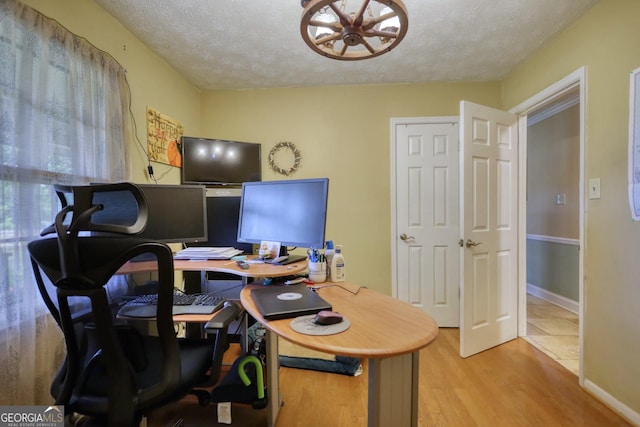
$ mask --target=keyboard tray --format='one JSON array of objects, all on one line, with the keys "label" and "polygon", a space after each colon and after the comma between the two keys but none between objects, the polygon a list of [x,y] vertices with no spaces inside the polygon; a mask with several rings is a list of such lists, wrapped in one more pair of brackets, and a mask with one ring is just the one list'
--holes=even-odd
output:
[{"label": "keyboard tray", "polygon": [[[174,303],[172,309],[172,315],[189,314],[211,314],[223,307],[226,299],[222,297],[209,294],[184,294],[176,293],[174,296]],[[150,294],[148,295],[143,295],[127,303],[121,307],[118,314],[121,316],[143,318],[152,318],[156,317],[157,294]]]}]

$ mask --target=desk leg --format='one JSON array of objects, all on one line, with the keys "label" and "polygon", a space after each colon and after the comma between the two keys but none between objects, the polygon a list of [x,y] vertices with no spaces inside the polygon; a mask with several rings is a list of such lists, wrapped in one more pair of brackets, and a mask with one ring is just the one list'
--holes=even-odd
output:
[{"label": "desk leg", "polygon": [[279,411],[282,404],[282,397],[279,390],[279,375],[278,338],[277,334],[267,329],[266,336],[266,350],[267,393],[267,407],[268,427],[275,427]]},{"label": "desk leg", "polygon": [[419,351],[404,355],[382,359],[369,359],[368,398],[368,427],[399,426],[417,426],[419,363]]},{"label": "desk leg", "polygon": [[[184,289],[184,293],[191,294],[202,292],[202,285],[204,276],[207,272],[193,271],[183,271]],[[197,339],[203,337],[203,333],[202,324],[191,322],[187,322],[185,326],[185,337]]]}]

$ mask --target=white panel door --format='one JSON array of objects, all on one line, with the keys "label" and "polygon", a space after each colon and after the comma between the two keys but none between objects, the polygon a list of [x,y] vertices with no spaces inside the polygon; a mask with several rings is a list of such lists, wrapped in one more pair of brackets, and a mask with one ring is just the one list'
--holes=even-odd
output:
[{"label": "white panel door", "polygon": [[517,247],[518,169],[517,116],[498,110],[462,101],[461,106],[460,131],[462,144],[460,177],[461,187],[461,241],[462,249],[461,276],[463,280],[461,290],[460,357],[467,357],[517,337]]},{"label": "white panel door", "polygon": [[449,121],[445,123],[401,123],[395,125],[396,187],[396,276],[395,297],[419,307],[435,319],[439,326],[458,327],[460,322],[459,281],[459,262],[460,250],[458,245],[459,235],[459,147],[458,123]]}]

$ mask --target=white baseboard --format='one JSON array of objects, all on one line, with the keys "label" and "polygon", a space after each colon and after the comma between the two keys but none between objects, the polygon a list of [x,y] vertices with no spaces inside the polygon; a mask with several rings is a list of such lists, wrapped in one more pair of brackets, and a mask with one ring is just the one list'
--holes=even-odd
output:
[{"label": "white baseboard", "polygon": [[579,302],[574,301],[570,299],[546,290],[542,288],[535,286],[531,284],[527,284],[527,293],[531,294],[535,296],[550,302],[559,306],[574,313],[579,314]]},{"label": "white baseboard", "polygon": [[608,393],[586,378],[584,381],[584,387],[587,391],[628,421],[636,426],[640,426],[640,414],[634,411],[616,399]]}]

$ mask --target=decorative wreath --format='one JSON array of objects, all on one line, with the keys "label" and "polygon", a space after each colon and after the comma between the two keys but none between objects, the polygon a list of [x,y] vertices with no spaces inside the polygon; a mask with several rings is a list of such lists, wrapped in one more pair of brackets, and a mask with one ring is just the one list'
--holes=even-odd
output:
[{"label": "decorative wreath", "polygon": [[[270,166],[274,172],[287,176],[293,174],[298,168],[300,164],[301,158],[301,153],[292,142],[279,142],[271,149],[269,153],[268,160]],[[286,169],[281,167],[277,165],[276,156],[278,152],[283,149],[290,150],[293,154],[294,158],[293,165]]]}]

